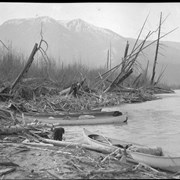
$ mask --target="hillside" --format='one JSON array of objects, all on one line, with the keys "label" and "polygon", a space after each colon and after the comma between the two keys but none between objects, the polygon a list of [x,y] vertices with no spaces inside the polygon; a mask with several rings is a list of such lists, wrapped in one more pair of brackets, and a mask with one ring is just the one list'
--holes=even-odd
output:
[{"label": "hillside", "polygon": [[[29,57],[29,55],[35,43],[39,43],[40,39],[41,23],[42,25],[43,35],[44,39],[48,42],[49,47],[47,53],[49,57],[55,59],[58,66],[62,63],[67,64],[74,62],[78,62],[87,66],[90,68],[93,67],[105,66],[107,57],[107,52],[111,42],[112,50],[112,66],[116,65],[121,62],[121,58],[123,57],[126,44],[128,39],[131,49],[136,39],[122,37],[113,31],[107,29],[98,27],[88,23],[80,19],[76,19],[68,21],[60,20],[56,20],[52,18],[48,17],[37,17],[39,18],[21,19],[15,19],[9,20],[3,23],[0,27],[0,39],[7,45],[12,44],[13,48]],[[163,42],[164,46],[159,50],[163,55],[158,55],[158,64],[157,71],[159,72],[162,68],[162,66],[167,66],[164,76],[163,80],[170,84],[178,84],[179,82],[178,77],[180,76],[180,72],[177,67],[180,67],[180,55],[179,51],[180,47],[180,43],[174,42]],[[152,65],[154,58],[155,48],[155,44],[146,49],[139,59],[140,63],[144,66],[147,64],[147,60],[151,61],[150,62],[150,72],[152,69]]]}]

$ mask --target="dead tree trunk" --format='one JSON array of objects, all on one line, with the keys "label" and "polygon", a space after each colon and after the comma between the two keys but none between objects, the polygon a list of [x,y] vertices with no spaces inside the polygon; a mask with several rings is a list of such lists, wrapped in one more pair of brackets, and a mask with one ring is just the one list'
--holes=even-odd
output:
[{"label": "dead tree trunk", "polygon": [[138,83],[140,78],[142,74],[141,72],[135,79],[133,83],[132,82],[132,86],[137,87],[139,83]]},{"label": "dead tree trunk", "polygon": [[[146,37],[143,41],[137,53],[135,53],[135,57],[132,59],[131,60],[127,59],[128,61],[125,66],[124,69],[125,73],[129,76],[133,71],[132,69],[135,62],[140,52],[141,52],[146,41],[149,36],[150,32],[149,32]],[[111,88],[113,88],[115,84],[119,84],[120,82],[122,83],[124,81],[123,77],[124,75],[121,71],[120,73],[110,85],[104,92],[108,92],[109,91],[113,89]],[[127,78],[126,76],[125,80]],[[122,80],[123,78],[123,81]]]},{"label": "dead tree trunk", "polygon": [[160,18],[159,28],[158,35],[157,44],[156,49],[154,62],[152,75],[151,80],[151,85],[155,84],[154,83],[155,72],[157,61],[158,52],[159,46],[160,35],[161,27],[162,13],[161,11]]},{"label": "dead tree trunk", "polygon": [[119,84],[121,83],[126,79],[133,73],[133,69],[130,69],[125,75],[124,73],[124,77],[123,75],[121,79],[118,79],[120,80],[116,83]]},{"label": "dead tree trunk", "polygon": [[126,49],[125,47],[124,57],[122,61],[122,65],[121,72],[125,71],[124,70],[125,65],[126,61],[126,57],[128,53],[129,45],[129,44],[127,40]]},{"label": "dead tree trunk", "polygon": [[109,50],[108,48],[107,55],[107,70],[109,70]]},{"label": "dead tree trunk", "polygon": [[129,47],[129,42],[127,40],[126,48],[125,49],[124,58],[127,56]]},{"label": "dead tree trunk", "polygon": [[110,41],[110,47],[109,58],[110,70],[111,68],[111,43]]},{"label": "dead tree trunk", "polygon": [[34,46],[34,47],[26,64],[24,68],[21,73],[20,73],[16,79],[13,83],[11,87],[12,90],[15,86],[16,86],[18,82],[20,82],[24,75],[26,74],[30,67],[34,59],[34,55],[35,55],[38,49],[38,45],[37,42]]}]

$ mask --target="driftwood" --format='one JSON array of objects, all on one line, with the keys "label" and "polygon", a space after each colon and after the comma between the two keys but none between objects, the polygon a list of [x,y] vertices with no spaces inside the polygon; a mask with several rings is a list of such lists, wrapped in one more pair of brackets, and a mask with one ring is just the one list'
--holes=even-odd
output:
[{"label": "driftwood", "polygon": [[59,95],[64,95],[68,94],[71,88],[70,86],[69,88],[67,88],[63,90],[60,92],[59,91]]},{"label": "driftwood", "polygon": [[[31,129],[33,129],[38,130],[35,128],[40,128],[47,127],[46,124],[39,124],[35,125],[37,124],[32,125],[32,124],[24,126],[24,125],[17,124],[15,125],[1,127],[0,131],[0,135],[7,135],[21,133],[26,131],[31,134],[32,134]],[[34,136],[36,135],[34,134],[33,134]],[[51,127],[50,125],[49,127]]]},{"label": "driftwood", "polygon": [[0,166],[20,166],[18,164],[11,162],[0,162]]},{"label": "driftwood", "polygon": [[16,168],[14,166],[13,168],[9,168],[3,169],[0,170],[0,176],[10,173],[16,170]]},{"label": "driftwood", "polygon": [[138,165],[133,168],[133,172],[134,171],[138,169],[142,169],[142,168],[147,170],[150,171],[151,171],[156,174],[161,175],[166,175],[166,173],[161,171],[159,171],[156,169],[155,169],[148,165],[143,163],[138,163]]},{"label": "driftwood", "polygon": [[85,77],[80,83],[76,82],[78,83],[74,83],[69,87],[65,89],[60,92],[59,91],[59,95],[65,95],[70,94],[74,94],[75,97],[80,88],[84,83],[86,79]]},{"label": "driftwood", "polygon": [[119,151],[118,147],[116,150],[106,156],[101,162],[101,163],[105,161],[106,159],[114,154]]},{"label": "driftwood", "polygon": [[21,143],[28,146],[39,147],[54,147],[53,144],[41,143],[27,142],[26,141],[26,140]]},{"label": "driftwood", "polygon": [[0,131],[0,135],[5,135],[12,134],[25,131],[26,129],[24,127],[17,124],[18,125],[10,126],[1,127]]},{"label": "driftwood", "polygon": [[116,170],[96,170],[98,171],[94,170],[88,173],[91,174],[102,174],[100,173],[105,174],[110,174],[108,173],[115,174],[113,173],[117,174],[124,173],[132,172],[132,171],[131,167],[130,169]]},{"label": "driftwood", "polygon": [[104,153],[111,153],[111,152],[106,150],[103,148],[97,148],[87,144],[83,144],[70,142],[63,141],[59,141],[47,139],[45,139],[41,140],[45,143],[49,143],[54,145],[57,146],[63,146],[67,147],[66,146],[70,147],[74,148],[72,147],[78,147],[76,146],[80,147],[90,150],[96,151]]},{"label": "driftwood", "polygon": [[[85,149],[93,151],[98,152],[105,154],[109,154],[108,157],[109,157],[113,154],[119,150],[118,146],[117,149],[117,150],[113,152],[111,150],[107,150],[102,147],[103,148],[98,147],[97,149],[97,147],[93,147],[92,145],[76,143],[72,142],[64,141],[59,141],[48,139],[46,139],[34,134],[35,136],[36,137],[41,141],[45,143],[49,143],[48,144],[38,143],[23,143],[23,144],[32,146],[41,147],[52,147],[52,145],[57,146],[63,147],[65,148],[69,147],[67,148],[74,148],[78,147],[81,148],[85,148]],[[128,162],[137,163],[137,162],[132,159],[133,158],[125,157]],[[105,156],[105,158],[104,161],[106,158]],[[120,154],[120,151],[119,152]]]},{"label": "driftwood", "polygon": [[47,170],[45,171],[51,175],[51,176],[57,179],[62,179],[59,175],[54,172],[50,171],[51,170]]},{"label": "driftwood", "polygon": [[43,138],[38,135],[31,132],[29,132],[33,135],[39,140],[45,143],[52,144],[55,146],[62,146],[74,148],[75,147],[81,147],[86,149],[95,151],[104,153],[107,154],[112,152],[107,150],[106,150],[103,148],[97,148],[87,144],[83,144],[71,142],[65,141],[60,141],[48,139]]},{"label": "driftwood", "polygon": [[78,96],[80,92],[79,91],[80,89],[83,85],[86,79],[85,77],[81,82],[74,83],[72,84],[70,89],[69,94],[75,96],[73,97],[77,97],[77,94]]}]

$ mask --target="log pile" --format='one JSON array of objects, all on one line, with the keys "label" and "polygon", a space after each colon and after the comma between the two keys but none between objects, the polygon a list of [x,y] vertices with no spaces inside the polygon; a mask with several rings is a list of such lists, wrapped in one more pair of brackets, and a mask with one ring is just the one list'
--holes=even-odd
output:
[{"label": "log pile", "polygon": [[122,151],[118,151],[110,152],[106,151],[102,148],[97,148],[81,143],[73,141],[59,141],[51,139],[51,129],[47,125],[36,122],[29,124],[18,122],[14,126],[14,120],[9,118],[8,113],[5,113],[11,122],[8,126],[1,126],[0,137],[0,148],[1,152],[0,154],[1,158],[0,165],[0,176],[1,178],[11,179],[15,177],[22,179],[45,179],[50,179],[54,178],[59,179],[67,179],[71,178],[86,179],[119,178],[171,178],[174,177],[170,174],[156,170],[148,166],[131,162],[122,153]]}]

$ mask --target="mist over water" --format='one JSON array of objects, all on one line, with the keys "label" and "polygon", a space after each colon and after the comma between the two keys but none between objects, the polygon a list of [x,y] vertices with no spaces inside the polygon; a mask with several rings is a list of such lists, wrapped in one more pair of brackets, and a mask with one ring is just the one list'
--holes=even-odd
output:
[{"label": "mist over water", "polygon": [[163,98],[157,100],[140,103],[128,104],[122,105],[118,107],[109,108],[103,109],[107,111],[114,110],[119,110],[123,112],[128,112],[128,123],[123,125],[103,125],[83,126],[65,127],[66,131],[66,139],[68,140],[83,141],[82,132],[83,127],[87,128],[87,129],[104,135],[110,137],[114,138],[147,145],[150,146],[157,146],[161,147],[165,150],[175,154],[180,155],[180,90],[176,90],[174,94],[162,94],[157,96]]}]

